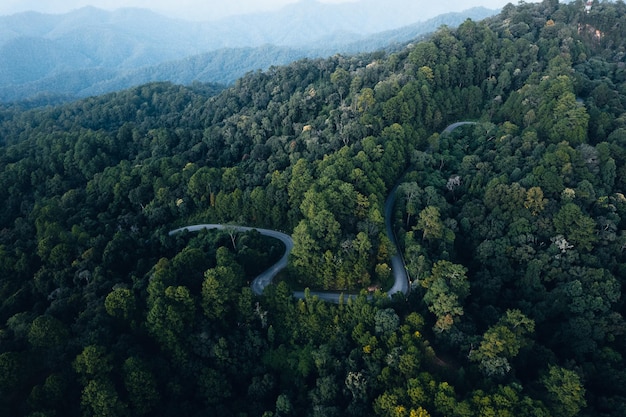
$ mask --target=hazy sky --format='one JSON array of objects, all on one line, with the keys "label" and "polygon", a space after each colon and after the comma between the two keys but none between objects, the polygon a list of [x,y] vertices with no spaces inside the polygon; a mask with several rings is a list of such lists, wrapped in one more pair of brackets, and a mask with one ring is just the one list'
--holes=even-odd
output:
[{"label": "hazy sky", "polygon": [[[111,10],[123,7],[132,7],[149,8],[166,15],[197,20],[209,20],[232,14],[276,9],[288,4],[297,2],[299,0],[0,0],[0,15],[6,15],[29,10],[33,10],[48,13],[62,13],[88,5],[104,9]],[[516,4],[518,0],[447,0],[443,3],[448,11],[459,11],[476,6],[484,6],[490,8],[499,8],[510,2]],[[423,2],[426,8],[433,4],[432,1],[420,0],[407,0],[414,4],[416,2]],[[337,3],[356,0],[317,0],[326,3]],[[441,3],[436,3],[441,7]]]}]

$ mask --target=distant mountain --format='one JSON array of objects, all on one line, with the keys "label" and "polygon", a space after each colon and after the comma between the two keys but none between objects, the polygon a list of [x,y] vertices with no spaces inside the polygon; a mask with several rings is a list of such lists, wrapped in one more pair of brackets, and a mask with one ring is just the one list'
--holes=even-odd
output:
[{"label": "distant mountain", "polygon": [[361,37],[350,42],[343,42],[337,38],[329,37],[325,43],[327,49],[341,50],[342,53],[350,53],[371,52],[382,49],[388,49],[393,48],[394,44],[402,45],[426,34],[432,33],[442,26],[456,27],[468,19],[478,21],[490,16],[494,15],[497,11],[480,7],[466,10],[462,12],[452,12],[439,15],[422,22],[415,23],[394,29],[381,32]]},{"label": "distant mountain", "polygon": [[[338,34],[364,36],[395,29],[431,19],[441,14],[452,12],[466,12],[449,10],[449,5],[442,2],[441,6],[434,3],[427,4],[423,2],[402,0],[362,0],[335,4],[329,3],[321,3],[315,0],[302,0],[298,2],[290,4],[277,11],[229,17],[219,22],[232,30],[256,33],[259,37],[255,39],[262,43],[270,43],[287,46],[297,46]],[[481,8],[484,12],[481,18],[495,14],[495,11]]]},{"label": "distant mountain", "polygon": [[[62,15],[51,15],[29,12],[0,18],[0,101],[6,102],[45,96],[79,97],[109,92],[152,81],[170,81],[185,84],[197,81],[229,84],[247,72],[287,63],[303,57],[320,57],[340,53],[367,52],[383,48],[391,44],[407,42],[442,25],[456,26],[467,18],[478,20],[496,13],[492,9],[478,8],[459,13],[450,13],[422,22],[380,33],[401,20],[380,18],[386,15],[382,10],[378,17],[372,12],[379,2],[364,0],[358,3],[325,4],[314,1],[302,1],[275,12],[236,16],[213,22],[188,22],[170,18],[142,9],[121,9],[113,12],[87,7]],[[419,14],[412,15],[408,10],[403,19],[419,20]]]},{"label": "distant mountain", "polygon": [[248,72],[260,69],[266,69],[273,65],[285,65],[302,58],[319,56],[316,52],[269,45],[259,47],[249,48],[226,48],[198,55],[188,57],[182,60],[165,62],[154,66],[119,72],[114,76],[91,85],[81,91],[77,92],[79,96],[96,95],[128,88],[128,87],[156,81],[170,81],[174,83],[188,85],[195,81],[209,83],[230,84]]},{"label": "distant mountain", "polygon": [[0,45],[3,49],[3,57],[19,59],[29,58],[26,53],[15,48],[5,51],[4,46],[30,39],[42,39],[48,42],[47,48],[68,50],[84,59],[83,66],[97,66],[127,68],[156,63],[169,59],[181,58],[191,54],[203,52],[207,49],[197,37],[196,24],[167,18],[144,9],[122,9],[113,12],[109,12],[91,7],[87,7],[62,15],[47,15],[30,12],[0,18]]}]

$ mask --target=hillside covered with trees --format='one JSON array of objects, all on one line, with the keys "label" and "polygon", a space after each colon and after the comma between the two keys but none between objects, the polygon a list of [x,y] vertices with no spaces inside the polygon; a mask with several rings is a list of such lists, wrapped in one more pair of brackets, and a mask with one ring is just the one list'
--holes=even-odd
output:
[{"label": "hillside covered with trees", "polygon": [[[199,83],[189,87],[159,83],[37,110],[0,106],[0,415],[22,416],[387,416],[392,417],[461,416],[622,416],[626,405],[626,313],[621,293],[626,281],[626,5],[622,2],[595,2],[587,13],[582,0],[564,4],[549,0],[539,3],[507,5],[498,16],[481,22],[468,20],[455,30],[443,27],[425,41],[409,44],[398,52],[311,59],[246,75],[226,90]],[[214,231],[168,235],[170,230],[193,223],[227,223],[276,229],[290,233],[295,243],[288,268],[257,298],[249,282],[284,253],[281,243],[254,232]],[[413,286],[410,295],[389,297],[391,257],[398,250],[403,256]],[[291,290],[305,288],[359,294],[338,304],[325,303],[307,293],[295,300]],[[396,190],[392,221],[400,246],[396,249],[385,233],[384,199]],[[447,125],[460,120],[476,122],[445,132]]]},{"label": "hillside covered with trees", "polygon": [[[374,0],[329,4],[308,0],[295,3],[278,11],[243,15],[205,22],[187,21],[163,16],[146,9],[125,8],[110,12],[92,7],[85,7],[63,14],[45,14],[30,12],[0,17],[0,103],[22,101],[33,106],[65,102],[121,90],[142,84],[167,81],[185,86],[194,82],[231,84],[248,72],[286,64],[299,59],[323,57],[341,53],[346,54],[370,52],[403,44],[420,36],[434,31],[443,24],[455,27],[468,18],[477,20],[494,15],[496,11],[483,8],[474,8],[460,12],[449,12],[435,17],[421,5],[401,0],[388,0],[384,5]],[[416,23],[413,19],[424,19],[424,13],[432,18]],[[196,19],[204,15],[197,12]]]}]

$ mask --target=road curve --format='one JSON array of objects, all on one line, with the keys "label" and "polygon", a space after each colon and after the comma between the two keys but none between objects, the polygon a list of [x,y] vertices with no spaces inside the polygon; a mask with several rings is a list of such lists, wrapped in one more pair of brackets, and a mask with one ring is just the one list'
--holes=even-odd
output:
[{"label": "road curve", "polygon": [[232,230],[240,232],[246,232],[256,230],[262,235],[277,239],[284,243],[285,247],[285,251],[282,257],[273,265],[255,278],[250,286],[256,295],[261,295],[266,286],[270,284],[273,278],[283,269],[287,266],[288,258],[293,246],[293,240],[289,235],[275,230],[242,226],[215,224],[200,224],[196,225],[187,226],[170,231],[169,236],[186,230],[190,232],[196,232],[205,229]]},{"label": "road curve", "polygon": [[[391,259],[391,266],[394,279],[394,283],[392,287],[388,292],[389,297],[401,291],[405,296],[409,293],[411,287],[408,273],[393,227],[393,211],[395,203],[399,182],[390,192],[385,202],[384,213],[386,232],[387,235],[395,247],[397,253]],[[442,134],[449,133],[462,126],[469,125],[474,125],[478,122],[468,121],[460,121],[448,125],[442,132]]]},{"label": "road curve", "polygon": [[[275,230],[235,225],[213,224],[197,224],[183,227],[170,231],[168,235],[173,235],[184,231],[195,232],[205,229],[226,230],[234,230],[240,232],[246,232],[254,230],[265,236],[271,237],[279,240],[285,244],[285,251],[282,257],[274,264],[254,279],[251,285],[253,292],[258,295],[262,295],[265,287],[269,285],[277,274],[287,266],[289,256],[294,244],[291,236]],[[392,288],[388,293],[389,296],[401,291],[406,294],[409,288],[406,271],[402,259],[399,255],[395,255],[392,259],[392,269],[394,272],[395,282]],[[327,292],[309,291],[310,296],[315,296],[324,301],[338,304],[342,298],[346,300],[354,296],[354,294],[348,294],[341,292]],[[294,298],[305,299],[305,292],[301,291],[293,291]],[[388,204],[393,208],[393,199],[388,198]],[[389,236],[396,245],[395,239],[392,234]],[[392,233],[390,227],[387,233]]]},{"label": "road curve", "polygon": [[396,253],[391,259],[391,267],[394,278],[394,283],[392,287],[388,292],[388,295],[391,296],[396,293],[400,292],[406,295],[408,294],[410,289],[408,273],[393,229],[393,213],[398,185],[396,185],[389,194],[385,202],[384,213],[386,233],[388,237],[396,249]]},{"label": "road curve", "polygon": [[[218,224],[199,224],[179,228],[168,232],[172,235],[183,231],[196,232],[204,229],[235,230],[241,232],[256,230],[261,234],[280,240],[285,244],[285,254],[273,265],[254,279],[251,286],[254,293],[260,295],[278,273],[287,266],[289,255],[294,245],[291,236],[275,230],[243,226]],[[386,199],[384,208],[386,233],[398,252],[391,258],[391,267],[394,278],[394,284],[387,293],[389,297],[397,293],[408,295],[410,288],[410,282],[406,267],[393,229],[393,212],[398,184],[391,191]],[[325,292],[309,291],[310,296],[317,296],[320,300],[338,304],[342,298],[347,299],[355,296],[341,292]],[[477,122],[467,121],[461,121],[450,124],[443,130],[442,134],[451,132],[460,126],[477,124]],[[299,291],[293,291],[294,298],[305,299],[305,292]]]},{"label": "road curve", "polygon": [[461,122],[456,122],[449,125],[442,131],[442,135],[444,133],[449,133],[461,126],[468,125],[473,125],[477,124],[477,122],[467,121],[459,121]]}]

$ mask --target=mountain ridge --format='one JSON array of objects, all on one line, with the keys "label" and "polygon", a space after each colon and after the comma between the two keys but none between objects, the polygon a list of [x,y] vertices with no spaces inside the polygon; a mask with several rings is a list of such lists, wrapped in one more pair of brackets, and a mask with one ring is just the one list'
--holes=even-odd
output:
[{"label": "mountain ridge", "polygon": [[[0,364],[0,415],[9,416],[290,416],[555,416],[623,417],[626,402],[626,310],[622,299],[626,281],[626,80],[623,52],[626,48],[626,4],[602,2],[587,14],[582,4],[549,2],[507,6],[497,17],[441,30],[397,51],[304,60],[249,73],[219,93],[206,84],[152,83],[42,109],[0,105]],[[274,229],[292,235],[293,246],[287,267],[259,298],[249,282],[284,254],[283,244],[253,232],[221,231],[169,235],[168,231],[185,225],[218,223]],[[402,255],[412,289],[408,296],[387,297],[380,291],[390,287],[395,255]],[[360,292],[338,305],[320,302],[316,290]],[[476,122],[451,132],[444,127],[460,119]],[[302,290],[304,299],[294,300],[292,290]]]},{"label": "mountain ridge", "polygon": [[[320,14],[343,10],[333,22],[327,21],[312,31],[306,30],[315,1],[283,8],[281,12],[245,15],[208,23],[189,22],[163,16],[145,9],[127,8],[110,12],[92,7],[85,7],[63,15],[52,15],[30,12],[0,18],[0,102],[28,100],[39,95],[60,95],[66,97],[81,97],[113,91],[152,81],[171,81],[186,84],[196,81],[229,84],[247,72],[287,63],[294,59],[328,56],[338,53],[352,53],[369,52],[396,43],[407,42],[444,24],[454,26],[469,18],[478,20],[496,12],[490,9],[475,8],[462,12],[453,12],[396,29],[368,34],[353,31],[354,24],[345,22],[342,16],[355,20],[363,19],[362,15],[349,15],[348,8],[338,8],[334,5],[324,5]],[[290,21],[289,26],[270,22],[264,29],[259,22],[271,20],[271,16],[279,16],[274,22]]]}]

